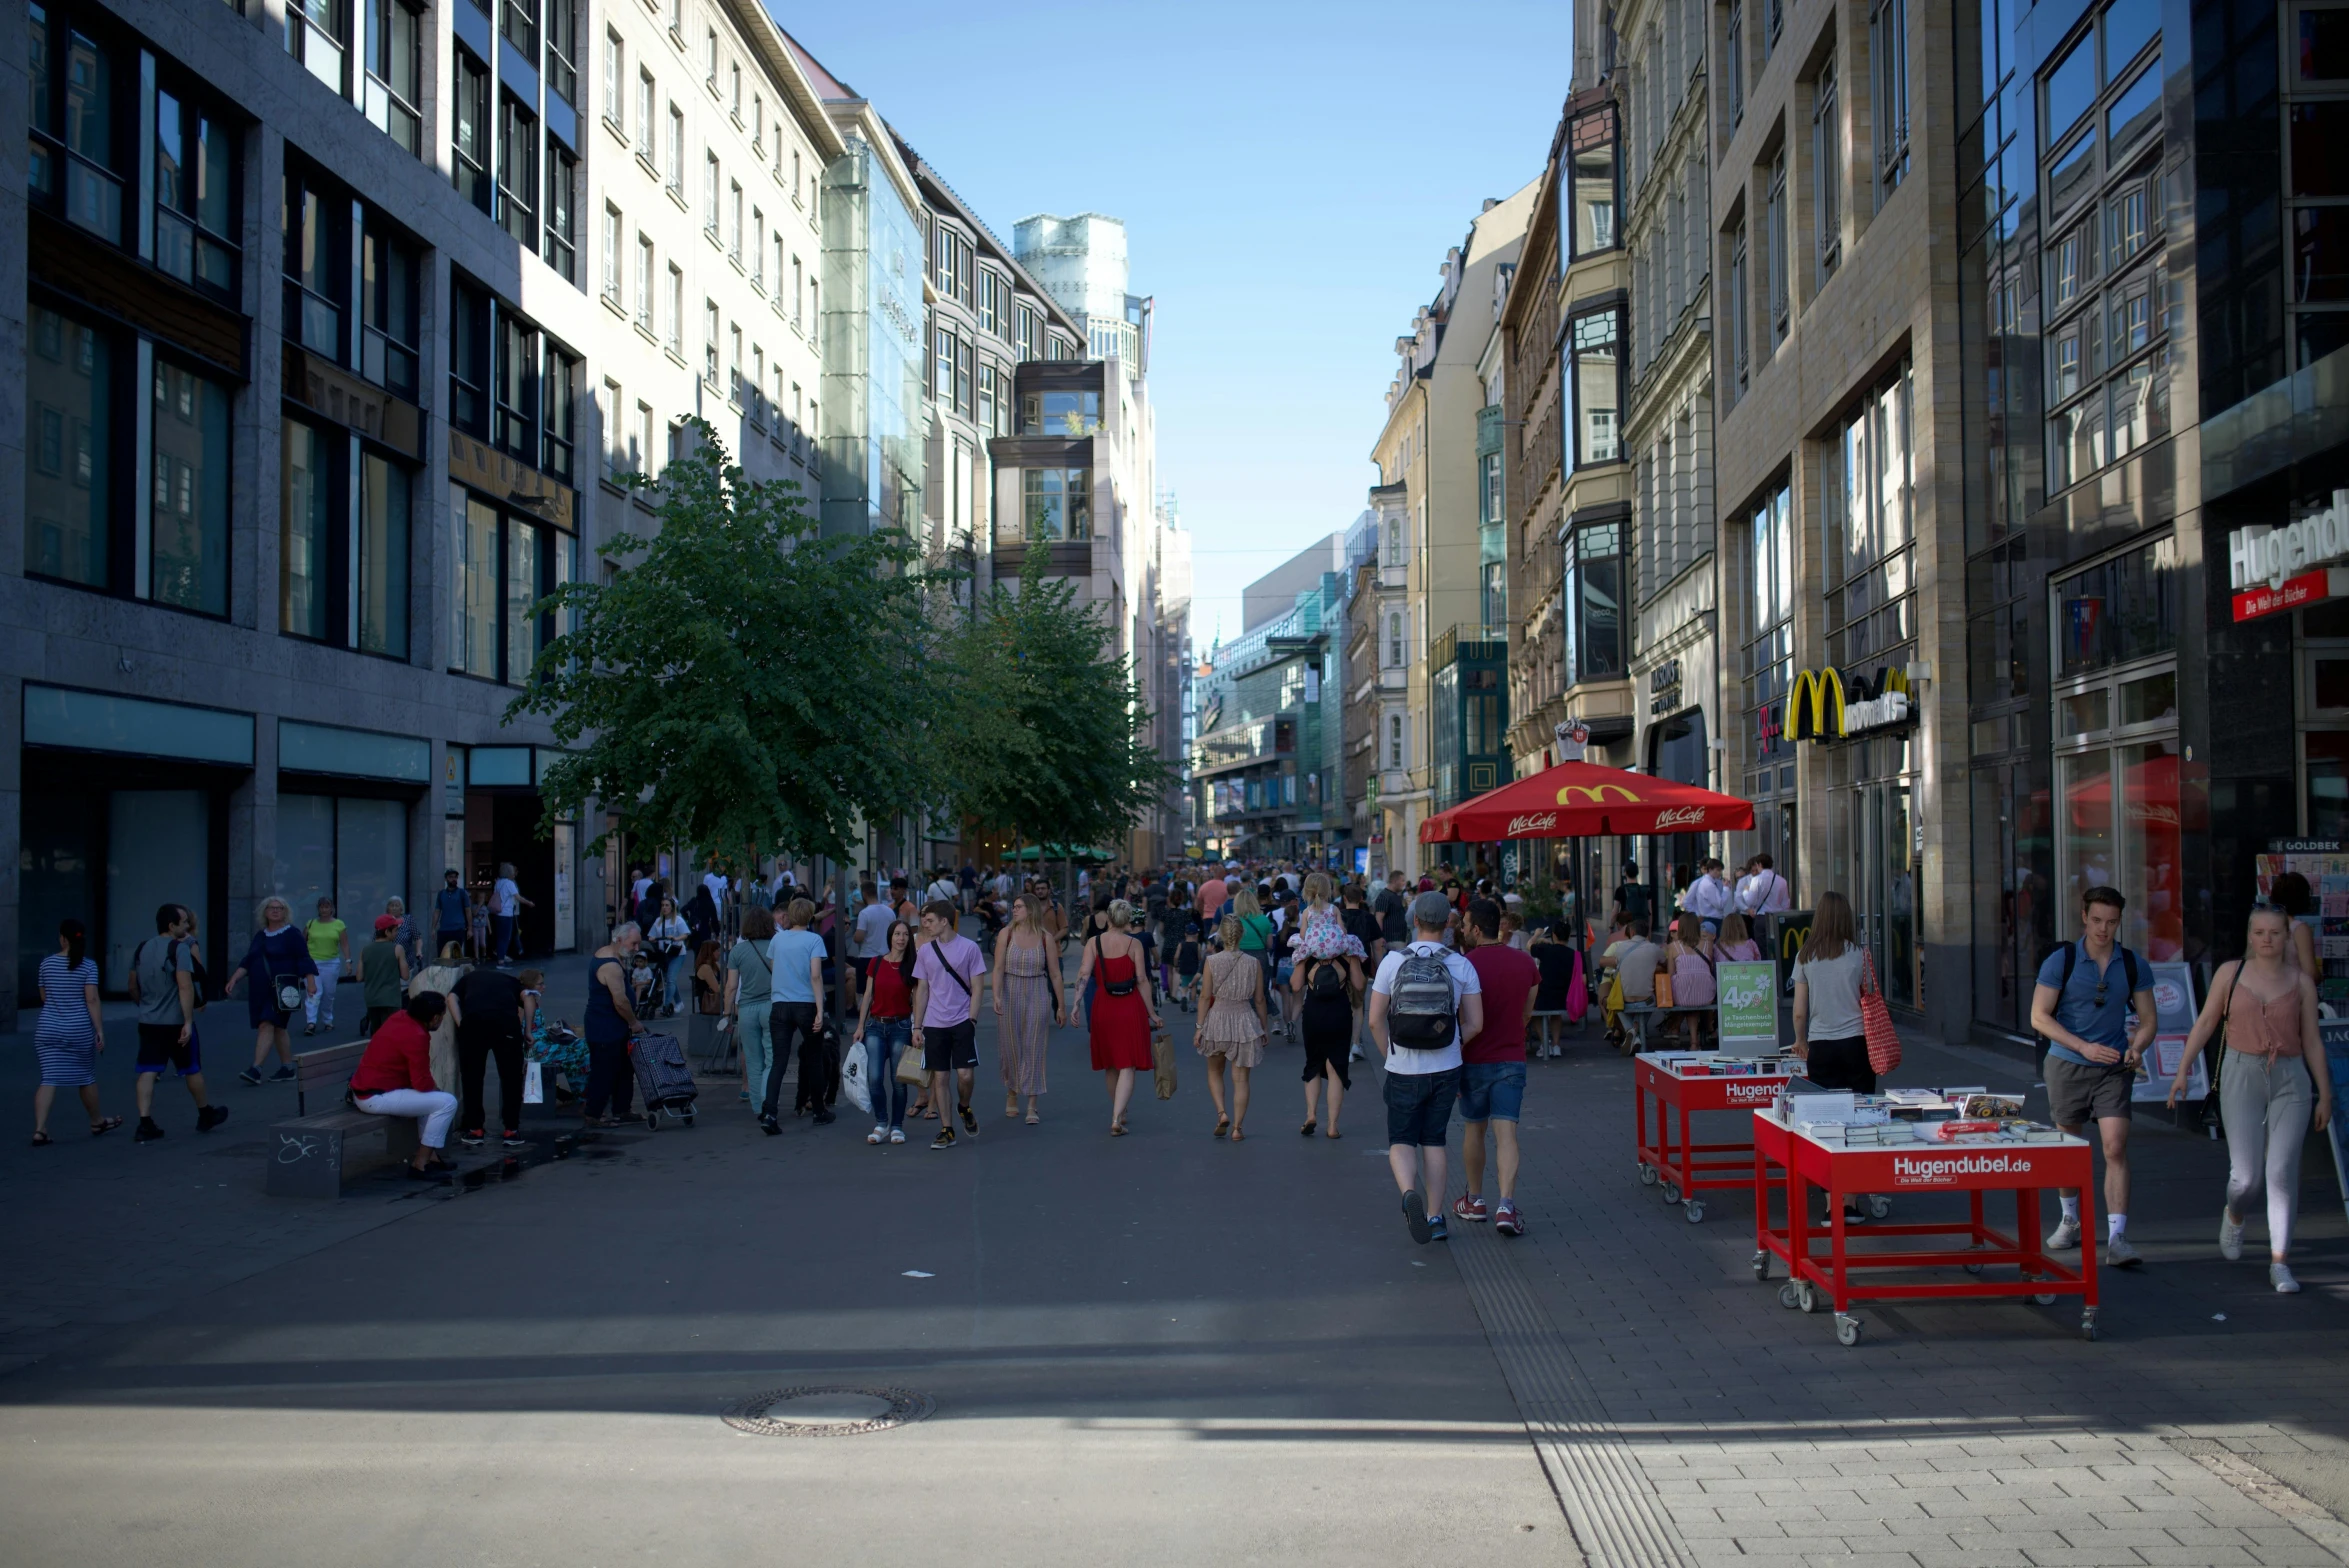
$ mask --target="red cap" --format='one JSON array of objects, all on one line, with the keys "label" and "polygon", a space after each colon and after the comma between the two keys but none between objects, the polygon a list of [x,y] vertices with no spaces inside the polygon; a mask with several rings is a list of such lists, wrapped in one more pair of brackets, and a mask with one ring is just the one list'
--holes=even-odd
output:
[{"label": "red cap", "polygon": [[386,914],[377,917],[374,923],[374,930],[378,933],[398,930],[400,923],[399,918]]}]

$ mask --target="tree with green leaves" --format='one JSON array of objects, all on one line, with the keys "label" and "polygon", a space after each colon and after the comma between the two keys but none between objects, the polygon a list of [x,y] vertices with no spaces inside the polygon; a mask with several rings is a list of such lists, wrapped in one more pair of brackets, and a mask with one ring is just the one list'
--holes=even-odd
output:
[{"label": "tree with green leaves", "polygon": [[751,482],[707,423],[693,420],[691,450],[668,464],[659,482],[656,534],[619,533],[598,549],[615,573],[563,585],[539,606],[564,629],[543,649],[507,715],[546,714],[564,751],[541,783],[551,819],[557,804],[598,798],[631,838],[847,859],[860,823],[938,800],[940,776],[928,749],[945,689],[930,663],[938,640],[923,612],[926,581],[911,541],[893,530],[855,538],[825,537],[792,482]]},{"label": "tree with green leaves", "polygon": [[1147,712],[1131,662],[1116,652],[1113,632],[1094,607],[1079,602],[1073,581],[1050,574],[1048,545],[1033,539],[1017,587],[1000,581],[981,609],[948,643],[943,661],[952,672],[953,696],[940,722],[938,751],[955,807],[974,827],[1038,844],[1086,845],[1118,838],[1166,789],[1169,770],[1147,743]]}]

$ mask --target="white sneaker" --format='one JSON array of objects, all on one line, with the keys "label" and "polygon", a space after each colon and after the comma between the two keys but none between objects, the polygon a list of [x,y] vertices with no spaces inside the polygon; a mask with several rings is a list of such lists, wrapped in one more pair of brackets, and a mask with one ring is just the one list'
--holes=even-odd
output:
[{"label": "white sneaker", "polygon": [[888,1142],[894,1145],[903,1143],[907,1140],[901,1128],[892,1128],[889,1133]]},{"label": "white sneaker", "polygon": [[2223,1258],[2230,1261],[2239,1260],[2242,1254],[2242,1243],[2245,1227],[2243,1222],[2235,1219],[2222,1210],[2222,1222],[2219,1233],[2219,1250]]},{"label": "white sneaker", "polygon": [[868,1135],[865,1141],[870,1145],[878,1145],[884,1142],[887,1128],[877,1125]]},{"label": "white sneaker", "polygon": [[2276,1292],[2282,1294],[2299,1293],[2302,1288],[2285,1263],[2271,1262],[2269,1269],[2269,1277]]},{"label": "white sneaker", "polygon": [[2079,1246],[2081,1231],[2080,1222],[2076,1217],[2064,1216],[2045,1240],[2045,1247],[2050,1250],[2067,1250]]},{"label": "white sneaker", "polygon": [[2143,1260],[2124,1235],[2115,1235],[2108,1241],[2103,1260],[2105,1267],[2137,1267]]}]

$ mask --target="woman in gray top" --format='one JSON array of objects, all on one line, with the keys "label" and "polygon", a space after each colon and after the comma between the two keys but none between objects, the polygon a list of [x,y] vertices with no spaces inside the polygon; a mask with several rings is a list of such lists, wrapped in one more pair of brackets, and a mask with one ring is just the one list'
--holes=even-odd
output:
[{"label": "woman in gray top", "polygon": [[1793,1054],[1807,1063],[1807,1076],[1822,1088],[1873,1093],[1878,1084],[1869,1061],[1859,1003],[1864,951],[1856,942],[1853,912],[1845,895],[1829,890],[1819,895],[1810,932],[1793,965]]}]

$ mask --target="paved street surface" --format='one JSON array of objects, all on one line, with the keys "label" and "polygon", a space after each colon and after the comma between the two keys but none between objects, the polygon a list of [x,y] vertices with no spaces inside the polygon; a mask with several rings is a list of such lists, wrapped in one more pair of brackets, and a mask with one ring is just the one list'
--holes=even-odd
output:
[{"label": "paved street surface", "polygon": [[[2215,1256],[2223,1149],[2141,1117],[2131,1231],[2148,1264],[2107,1281],[2100,1343],[2078,1337],[2078,1306],[1868,1304],[1856,1349],[1754,1281],[1748,1200],[1716,1193],[1696,1226],[1634,1178],[1628,1063],[1587,1041],[1531,1070],[1524,1240],[1459,1225],[1449,1248],[1409,1243],[1384,1168],[1376,1068],[1362,1067],[1341,1142],[1298,1137],[1297,1048],[1273,1044],[1243,1146],[1220,1144],[1182,1017],[1178,1097],[1137,1097],[1131,1138],[1106,1137],[1106,1102],[1075,1031],[1057,1037],[1042,1127],[1004,1120],[990,1033],[982,1029],[978,1138],[949,1153],[865,1146],[857,1116],[761,1138],[730,1081],[708,1080],[698,1126],[554,1139],[576,1121],[534,1107],[532,1154],[444,1193],[373,1181],[332,1206],[262,1196],[264,1132],[291,1092],[233,1085],[236,1050],[214,1043],[214,1084],[235,1118],[205,1139],[167,1080],[163,1144],[88,1139],[61,1105],[54,1149],[0,1145],[16,1199],[0,1314],[0,1504],[18,1562],[565,1565],[700,1561],[763,1548],[806,1561],[954,1560],[993,1563],[2334,1564],[2349,1547],[2349,1230],[2327,1160],[2307,1161],[2298,1299],[2267,1291],[2257,1224],[2240,1265]],[[901,1429],[832,1437],[750,1435],[721,1418],[747,1396],[802,1387],[913,1391],[935,1412]],[[2027,1060],[1914,1045],[1900,1081],[2029,1084]],[[128,1111],[127,1020],[108,1069],[110,1109]],[[549,997],[575,1016],[582,964],[555,965]],[[29,1039],[17,1038],[14,1081],[31,1084]]]}]

